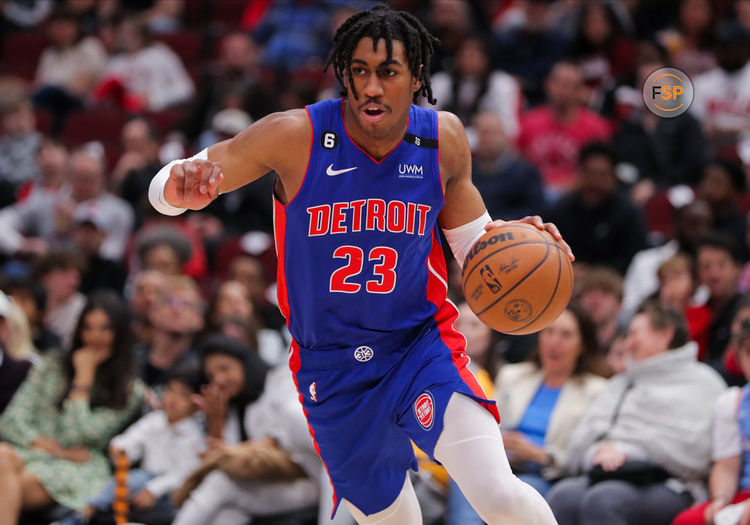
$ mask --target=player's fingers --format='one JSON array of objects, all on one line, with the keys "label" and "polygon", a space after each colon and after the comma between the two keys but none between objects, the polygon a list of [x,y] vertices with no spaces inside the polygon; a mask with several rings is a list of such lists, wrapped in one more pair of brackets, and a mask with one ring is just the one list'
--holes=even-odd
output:
[{"label": "player's fingers", "polygon": [[562,240],[561,239],[560,243],[566,251],[568,257],[571,262],[575,262],[575,256],[572,251],[571,247],[568,245],[566,241]]},{"label": "player's fingers", "polygon": [[553,223],[547,222],[549,223],[544,223],[544,229],[550,233],[557,241],[561,241],[562,240],[562,236],[559,231],[559,230],[555,224]]},{"label": "player's fingers", "polygon": [[204,160],[198,162],[198,166],[200,170],[200,175],[196,182],[197,184],[199,194],[208,194],[209,182],[213,171],[214,163]]},{"label": "player's fingers", "polygon": [[209,178],[209,185],[214,185],[218,183],[218,178],[221,173],[222,166],[219,162],[213,163]]},{"label": "player's fingers", "polygon": [[557,227],[554,223],[545,223],[544,226],[546,230],[562,245],[566,252],[571,262],[575,260],[575,257],[570,247],[567,243],[563,238]]},{"label": "player's fingers", "polygon": [[196,182],[200,176],[200,169],[199,165],[192,161],[188,161],[183,164],[185,174],[184,197],[185,202],[189,202],[191,198]]},{"label": "player's fingers", "polygon": [[177,197],[181,202],[184,198],[184,191],[185,177],[184,168],[182,164],[176,164],[171,168],[170,175],[173,179],[175,183]]},{"label": "player's fingers", "polygon": [[217,198],[219,194],[219,189],[220,185],[224,178],[223,173],[219,172],[215,179],[214,183],[209,185],[208,193],[212,200]]},{"label": "player's fingers", "polygon": [[542,219],[539,215],[533,215],[535,216],[530,216],[525,218],[524,221],[542,230],[545,229],[545,225]]},{"label": "player's fingers", "polygon": [[495,228],[497,228],[507,223],[506,222],[506,221],[497,219],[499,220],[494,220],[490,222],[485,225],[485,231],[489,231]]},{"label": "player's fingers", "polygon": [[201,183],[202,185],[201,192],[210,194],[212,189],[216,186],[216,181],[218,176],[221,172],[221,165],[217,163],[211,163],[206,171],[205,178],[204,176]]}]

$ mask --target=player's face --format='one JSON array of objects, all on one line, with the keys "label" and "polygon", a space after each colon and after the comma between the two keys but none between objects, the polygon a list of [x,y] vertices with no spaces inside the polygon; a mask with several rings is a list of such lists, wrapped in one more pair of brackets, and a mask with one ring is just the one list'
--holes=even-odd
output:
[{"label": "player's face", "polygon": [[[403,43],[399,41],[393,41],[392,60],[387,60],[386,44],[384,39],[379,39],[374,51],[372,38],[366,37],[361,39],[352,54],[351,69],[353,84],[348,91],[348,102],[359,128],[367,134],[376,137],[385,137],[393,133],[402,134],[414,93],[418,90],[421,84],[411,74],[407,60]],[[358,99],[354,99],[353,90],[358,94]]]}]

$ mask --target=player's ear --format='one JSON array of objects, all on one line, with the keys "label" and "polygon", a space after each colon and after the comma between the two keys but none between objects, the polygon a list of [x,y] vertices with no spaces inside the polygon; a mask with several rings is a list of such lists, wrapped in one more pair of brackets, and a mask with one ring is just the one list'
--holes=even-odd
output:
[{"label": "player's ear", "polygon": [[412,92],[416,92],[422,87],[422,83],[420,79],[423,68],[423,66],[421,63],[417,76],[412,76]]}]

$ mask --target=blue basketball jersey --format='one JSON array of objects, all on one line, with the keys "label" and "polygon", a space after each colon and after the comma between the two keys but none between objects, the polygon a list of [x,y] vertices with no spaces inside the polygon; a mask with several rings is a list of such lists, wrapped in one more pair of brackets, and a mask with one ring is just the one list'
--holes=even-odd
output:
[{"label": "blue basketball jersey", "polygon": [[497,408],[489,401],[467,366],[464,337],[452,326],[459,312],[447,298],[447,271],[438,233],[437,216],[445,201],[439,172],[437,112],[411,105],[405,138],[381,161],[375,161],[349,138],[343,122],[343,101],[337,98],[306,107],[313,127],[311,154],[301,189],[286,206],[275,200],[274,220],[278,262],[278,300],[293,338],[289,362],[312,437],[334,487],[334,511],[343,497],[368,515],[390,506],[402,488],[406,469],[417,469],[411,441],[431,456],[442,429],[444,409],[455,391],[477,400],[499,420]]},{"label": "blue basketball jersey", "polygon": [[279,261],[278,289],[280,306],[295,341],[304,349],[322,351],[356,345],[368,346],[385,336],[396,344],[432,317],[445,299],[445,265],[440,246],[436,222],[444,201],[439,169],[437,142],[437,112],[411,105],[406,137],[382,161],[376,161],[351,140],[343,124],[343,99],[333,99],[306,107],[313,129],[311,154],[303,183],[297,195],[285,206],[276,201],[274,221]]}]

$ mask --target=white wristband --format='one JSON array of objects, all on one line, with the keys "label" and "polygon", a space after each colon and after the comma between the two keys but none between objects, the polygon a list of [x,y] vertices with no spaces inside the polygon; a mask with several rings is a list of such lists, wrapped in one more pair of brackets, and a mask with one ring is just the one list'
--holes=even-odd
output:
[{"label": "white wristband", "polygon": [[485,233],[484,226],[493,220],[486,210],[483,215],[459,227],[448,230],[443,230],[452,251],[461,268],[463,268],[466,256],[476,241]]},{"label": "white wristband", "polygon": [[172,216],[176,216],[185,212],[188,208],[181,208],[173,206],[167,202],[164,196],[164,189],[170,174],[171,168],[175,165],[191,160],[208,160],[207,148],[187,159],[178,159],[171,162],[161,168],[151,181],[148,194],[151,205],[159,212],[165,215]]}]

